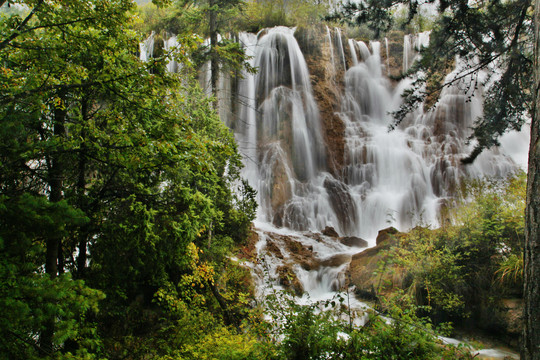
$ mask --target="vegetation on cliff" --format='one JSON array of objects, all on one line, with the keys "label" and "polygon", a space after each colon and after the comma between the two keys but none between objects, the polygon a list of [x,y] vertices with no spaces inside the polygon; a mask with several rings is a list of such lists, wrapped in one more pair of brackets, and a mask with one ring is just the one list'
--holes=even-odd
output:
[{"label": "vegetation on cliff", "polygon": [[418,226],[408,233],[386,232],[386,239],[381,236],[376,248],[368,250],[370,254],[354,256],[351,267],[353,283],[364,293],[387,297],[403,291],[414,299],[415,304],[422,307],[421,314],[429,316],[437,323],[448,321],[469,326],[474,325],[505,337],[507,341],[517,345],[521,327],[519,318],[508,320],[503,298],[523,299],[523,268],[522,255],[524,238],[525,174],[520,174],[503,181],[473,181],[464,186],[462,202],[444,212],[442,226],[436,230]]}]

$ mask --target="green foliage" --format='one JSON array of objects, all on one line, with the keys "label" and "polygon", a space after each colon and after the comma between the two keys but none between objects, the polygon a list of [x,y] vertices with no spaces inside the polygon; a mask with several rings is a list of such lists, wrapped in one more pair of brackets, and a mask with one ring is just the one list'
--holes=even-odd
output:
[{"label": "green foliage", "polygon": [[[463,188],[463,200],[452,209],[447,209],[445,224],[442,228],[434,230],[418,227],[402,238],[397,246],[390,249],[379,271],[383,279],[401,278],[399,282],[390,284],[381,290],[388,291],[396,284],[413,297],[418,305],[426,305],[430,307],[427,313],[437,320],[452,319],[458,320],[464,317],[477,315],[480,309],[486,306],[487,299],[500,298],[501,294],[515,296],[520,296],[522,291],[522,277],[523,271],[522,250],[524,238],[525,174],[520,173],[503,180],[492,181],[484,180],[469,181]],[[496,303],[490,311],[496,311]]]},{"label": "green foliage", "polygon": [[296,26],[303,27],[316,24],[328,13],[328,5],[318,1],[301,1],[297,0],[289,1],[283,1],[253,0],[247,2],[245,9],[238,20],[238,28],[246,31],[257,32],[264,28],[278,26]]},{"label": "green foliage", "polygon": [[297,305],[289,295],[282,293],[274,293],[267,298],[268,315],[272,318],[272,324],[269,324],[271,333],[278,342],[279,359],[297,360],[318,359],[376,360],[381,359],[472,359],[469,349],[444,345],[437,337],[438,331],[434,330],[429,319],[417,317],[419,310],[408,295],[398,292],[395,296],[383,300],[384,313],[379,313],[373,310],[365,310],[369,313],[361,326],[353,325],[356,321],[349,322],[349,316],[359,316],[343,307],[347,294],[340,294],[334,299],[322,302],[315,302],[310,305]]},{"label": "green foliage", "polygon": [[450,314],[461,315],[464,309],[463,297],[458,290],[466,285],[462,270],[462,264],[465,254],[454,252],[452,248],[438,237],[437,233],[421,228],[416,228],[401,242],[397,248],[392,249],[392,253],[387,257],[391,258],[394,266],[406,273],[403,285],[411,296],[415,297],[418,304],[430,306],[436,309],[441,309]]},{"label": "green foliage", "polygon": [[[96,358],[102,349],[101,343],[96,331],[96,325],[92,320],[98,311],[98,301],[105,297],[102,292],[88,288],[82,280],[75,280],[67,273],[53,279],[48,275],[43,273],[42,261],[45,250],[44,239],[53,234],[61,233],[66,234],[76,226],[86,223],[87,219],[81,211],[70,206],[65,202],[51,203],[43,197],[24,194],[19,198],[0,197],[0,305],[3,310],[0,316],[0,353],[10,359],[35,359],[45,357],[59,350],[65,358]],[[36,343],[35,338],[50,320],[54,321],[55,331],[52,348]]]},{"label": "green foliage", "polygon": [[348,351],[344,359],[456,359],[473,359],[468,348],[461,346],[455,347],[442,344],[428,319],[416,316],[419,311],[412,303],[411,299],[408,295],[398,292],[395,297],[384,300],[383,306],[385,310],[386,319],[372,313],[363,327],[352,332]]},{"label": "green foliage", "polygon": [[340,9],[326,17],[326,20],[333,21],[337,21],[350,26],[359,26],[365,24],[372,30],[376,39],[391,29],[393,24],[393,17],[389,10],[394,5],[394,1],[384,0],[386,1],[374,0],[370,0],[363,2],[356,2],[348,1],[344,3]]},{"label": "green foliage", "polygon": [[[2,351],[14,358],[62,358],[123,357],[133,349],[133,354],[172,354],[166,346],[153,342],[169,339],[158,336],[150,341],[144,337],[164,333],[166,329],[185,335],[178,320],[189,319],[192,331],[206,320],[204,331],[192,339],[203,340],[213,325],[224,324],[210,288],[214,281],[214,265],[220,266],[233,246],[244,241],[255,212],[254,192],[238,176],[241,164],[232,135],[214,112],[211,101],[196,84],[188,58],[199,43],[191,34],[179,37],[180,47],[142,64],[136,55],[140,36],[133,29],[137,24],[132,1],[64,2],[18,1],[32,11],[2,17],[0,25],[0,204],[0,243],[1,303],[10,311],[2,316]],[[180,316],[166,314],[164,301],[151,302],[163,293],[163,288],[179,301],[195,308]],[[185,71],[182,75],[166,73],[165,64],[172,58],[181,62]],[[235,301],[245,296],[231,285],[228,300]],[[229,339],[242,342],[232,330]],[[242,54],[233,53],[236,62]]]},{"label": "green foliage", "polygon": [[[410,72],[425,73],[425,77],[421,77],[405,98],[404,107],[395,115],[398,123],[410,110],[416,107],[427,94],[421,87],[432,74],[438,72],[458,55],[467,65],[455,79],[461,79],[467,74],[472,75],[465,85],[468,89],[475,88],[480,80],[478,76],[479,72],[484,70],[489,74],[481,85],[487,85],[483,117],[476,119],[474,134],[470,137],[478,140],[476,147],[468,158],[464,159],[464,163],[470,163],[479,155],[482,150],[498,144],[498,137],[508,130],[520,129],[532,108],[531,88],[532,56],[531,40],[532,28],[530,1],[524,0],[507,1],[503,2],[495,1],[468,3],[460,0],[441,2],[439,6],[440,16],[430,36],[430,45],[422,53],[422,59]],[[495,78],[492,67],[498,68],[500,72]],[[440,86],[449,86],[455,81]]]},{"label": "green foliage", "polygon": [[500,264],[499,269],[495,272],[500,282],[503,283],[518,284],[519,287],[523,282],[523,274],[524,270],[523,257],[515,254],[511,254]]}]

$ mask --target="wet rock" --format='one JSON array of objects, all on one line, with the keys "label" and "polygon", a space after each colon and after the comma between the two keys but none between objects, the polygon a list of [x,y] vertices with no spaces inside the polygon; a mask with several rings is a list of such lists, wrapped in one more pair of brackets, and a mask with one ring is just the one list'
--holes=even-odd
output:
[{"label": "wet rock", "polygon": [[386,242],[391,242],[395,235],[399,233],[399,231],[393,227],[390,227],[379,231],[376,240],[376,245],[378,246]]},{"label": "wet rock", "polygon": [[[328,166],[331,173],[335,176],[341,174],[344,165],[345,149],[345,125],[342,119],[337,115],[341,108],[341,99],[344,87],[343,79],[344,71],[342,67],[336,68],[332,63],[332,56],[337,56],[331,52],[332,48],[328,42],[327,38],[326,27],[320,26],[308,33],[304,31],[298,31],[295,35],[299,40],[299,45],[306,55],[305,59],[310,73],[313,94],[318,106],[321,118],[321,123],[322,131],[326,148]],[[315,48],[313,43],[317,43]],[[346,57],[350,52],[346,52]]]},{"label": "wet rock", "polygon": [[349,270],[351,275],[351,284],[356,286],[358,294],[381,294],[395,287],[400,287],[404,281],[405,275],[397,269],[393,272],[388,272],[383,279],[378,273],[379,267],[379,262],[386,261],[387,254],[385,250],[396,244],[400,238],[405,235],[394,228],[392,227],[379,231],[377,238],[377,246],[369,248],[357,254],[353,255],[349,266]]},{"label": "wet rock", "polygon": [[245,260],[254,261],[257,255],[255,246],[259,240],[259,236],[257,232],[252,229],[249,232],[248,238],[247,239],[245,245],[239,247],[237,257]]},{"label": "wet rock", "polygon": [[296,275],[290,266],[281,266],[277,268],[277,272],[279,277],[279,284],[293,291],[297,296],[301,296],[304,291],[301,283],[298,279]]},{"label": "wet rock", "polygon": [[271,241],[267,241],[266,247],[266,251],[276,256],[277,258],[281,259],[285,258],[284,257],[281,251],[278,246],[274,242],[270,240]]},{"label": "wet rock", "polygon": [[348,236],[346,237],[342,237],[339,239],[341,243],[347,246],[354,247],[358,247],[362,248],[364,247],[368,247],[369,245],[367,241],[361,238],[352,236]]},{"label": "wet rock", "polygon": [[[267,241],[267,250],[274,254],[286,264],[292,268],[293,265],[298,264],[304,269],[310,271],[308,270],[318,269],[320,260],[314,258],[312,246],[306,246],[292,236],[283,235],[272,233],[267,233],[268,238]],[[279,249],[281,245],[282,249]]]},{"label": "wet rock", "polygon": [[339,236],[339,235],[333,227],[327,226],[320,232],[324,235],[329,237],[338,238]]},{"label": "wet rock", "polygon": [[502,302],[504,312],[502,316],[504,327],[507,333],[512,335],[518,337],[520,336],[523,328],[523,299],[503,299]]},{"label": "wet rock", "polygon": [[355,224],[357,217],[355,204],[346,185],[339,181],[330,177],[327,177],[324,182],[324,186],[329,196],[332,207],[337,215],[340,227],[346,232],[349,232]]},{"label": "wet rock", "polygon": [[329,267],[337,267],[342,265],[351,261],[351,255],[349,254],[337,254],[327,259],[323,260],[320,262],[320,266]]}]

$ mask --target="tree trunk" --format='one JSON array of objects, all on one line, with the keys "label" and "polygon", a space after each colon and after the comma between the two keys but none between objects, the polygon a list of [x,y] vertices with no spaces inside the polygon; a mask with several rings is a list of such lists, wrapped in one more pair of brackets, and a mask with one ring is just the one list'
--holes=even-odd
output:
[{"label": "tree trunk", "polygon": [[[61,160],[61,156],[59,152],[54,152],[47,158],[49,176],[48,180],[50,189],[49,201],[54,202],[59,202],[63,197],[62,193],[63,183],[63,174],[64,170]],[[57,277],[59,272],[63,272],[63,259],[59,259],[62,254],[61,248],[62,244],[62,238],[60,234],[56,234],[46,240],[46,251],[45,270],[52,280]],[[55,317],[46,321],[45,328],[40,336],[40,346],[48,351],[53,351],[53,340],[55,325]],[[64,109],[58,108],[54,112],[54,125],[53,132],[55,137],[61,137],[65,136],[65,118],[66,114]]]},{"label": "tree trunk", "polygon": [[218,100],[217,102],[218,94],[219,65],[217,57],[216,49],[218,42],[217,16],[217,12],[212,8],[216,5],[214,0],[209,0],[209,20],[210,40],[210,44],[211,48],[210,51],[211,81],[211,85],[212,93],[215,99],[214,102],[214,107],[217,111]]},{"label": "tree trunk", "polygon": [[[87,136],[85,127],[89,120],[89,107],[86,94],[81,103],[81,112],[84,126],[81,132],[81,139],[83,139],[80,150],[79,156],[77,190],[78,206],[81,209],[86,209],[85,203],[87,179],[86,177],[87,167],[87,151],[86,140]],[[78,247],[77,264],[77,278],[85,278],[87,256],[87,252],[88,226],[85,226],[81,229]]]},{"label": "tree trunk", "polygon": [[521,353],[521,360],[540,360],[540,253],[539,228],[540,222],[539,218],[540,212],[540,181],[539,164],[540,160],[539,133],[540,107],[540,38],[539,34],[540,26],[540,0],[535,0],[535,52],[534,56],[535,96],[535,103],[531,128],[531,138],[529,156],[526,214],[524,264],[524,326]]}]

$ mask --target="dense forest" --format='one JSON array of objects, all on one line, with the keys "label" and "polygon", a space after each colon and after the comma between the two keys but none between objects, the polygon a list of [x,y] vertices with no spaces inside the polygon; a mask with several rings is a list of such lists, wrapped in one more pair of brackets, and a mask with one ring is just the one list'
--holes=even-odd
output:
[{"label": "dense forest", "polygon": [[[353,315],[345,305],[352,295],[346,290],[333,301],[298,306],[291,291],[276,291],[264,299],[255,298],[255,285],[248,267],[239,258],[255,263],[253,222],[257,211],[256,192],[241,175],[242,158],[232,133],[218,116],[217,93],[219,71],[238,78],[243,73],[257,73],[235,35],[281,25],[304,29],[328,24],[342,27],[351,37],[367,40],[398,31],[403,34],[431,30],[431,43],[406,75],[421,74],[405,94],[402,107],[395,113],[395,127],[426,98],[436,99],[444,85],[441,79],[457,55],[475,62],[464,71],[471,74],[497,63],[503,76],[493,79],[484,117],[477,121],[472,138],[478,144],[463,162],[473,162],[482,151],[498,144],[498,137],[532,119],[533,147],[538,138],[535,110],[534,8],[530,1],[440,1],[432,6],[437,12],[423,12],[418,1],[370,1],[341,4],[321,1],[159,0],[139,5],[129,0],[0,0],[0,308],[0,359],[471,359],[476,354],[469,347],[444,344],[438,336],[452,334],[452,323],[469,327],[480,310],[493,309],[483,317],[498,316],[496,298],[502,294],[526,300],[522,359],[540,359],[536,304],[538,300],[537,219],[537,154],[532,150],[528,175],[519,171],[504,179],[479,179],[463,181],[455,201],[444,209],[447,220],[436,230],[422,223],[408,233],[392,232],[380,251],[371,293],[373,305],[363,326],[353,326]],[[174,35],[178,44],[170,48],[156,46],[151,58],[141,61],[140,44],[152,34],[156,43]],[[198,79],[205,65],[212,70],[205,92]],[[182,71],[166,71],[173,60]]]}]

